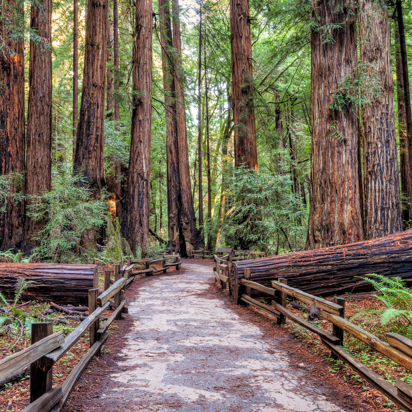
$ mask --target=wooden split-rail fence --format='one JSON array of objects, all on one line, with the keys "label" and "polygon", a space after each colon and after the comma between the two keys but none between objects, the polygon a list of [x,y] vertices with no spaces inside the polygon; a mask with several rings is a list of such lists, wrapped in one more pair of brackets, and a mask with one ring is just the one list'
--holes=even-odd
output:
[{"label": "wooden split-rail fence", "polygon": [[[250,280],[251,269],[244,268],[244,278],[240,279],[236,276],[230,276],[234,263],[227,260],[229,256],[215,257],[216,266],[214,270],[215,279],[225,288],[229,285],[229,292],[236,304],[249,305],[262,309],[276,317],[278,324],[284,324],[287,319],[296,323],[319,336],[322,342],[331,352],[332,358],[341,360],[360,374],[368,382],[405,411],[412,412],[412,386],[400,380],[393,385],[382,378],[343,349],[344,333],[348,333],[380,353],[386,356],[408,370],[412,372],[412,340],[395,333],[386,333],[387,343],[345,319],[345,299],[335,297],[333,302],[309,294],[287,285],[287,280],[283,278],[271,281],[271,288]],[[332,333],[327,332],[293,313],[287,307],[287,300],[288,296],[300,301],[310,306],[315,306],[320,312],[321,317],[332,324]],[[259,291],[254,293],[271,299],[271,305],[264,303],[253,297],[253,291]]]},{"label": "wooden split-rail fence", "polygon": [[211,251],[203,249],[195,250],[191,250],[189,254],[189,258],[203,258],[201,259],[210,258],[214,258],[215,255],[219,257],[225,256],[227,258],[232,261],[247,260],[253,259],[266,256],[265,252],[245,250],[239,250],[232,248],[221,248],[216,251]]},{"label": "wooden split-rail fence", "polygon": [[[109,337],[108,330],[115,319],[122,319],[122,313],[127,313],[129,309],[125,306],[124,291],[133,281],[137,273],[133,271],[135,263],[129,265],[115,265],[114,280],[112,278],[113,271],[108,270],[104,272],[104,292],[100,294],[98,287],[88,290],[88,306],[89,314],[71,334],[64,338],[63,331],[53,333],[53,324],[45,322],[32,324],[31,339],[31,346],[1,360],[0,365],[0,382],[6,382],[21,374],[30,365],[30,404],[22,412],[58,412],[63,408],[71,392],[89,363],[95,355],[99,355],[102,347]],[[90,349],[73,369],[61,386],[52,387],[52,374],[53,365],[61,359],[79,340],[89,330],[90,342]],[[163,262],[162,269],[153,272],[165,272],[170,267],[175,266],[178,270],[181,264],[179,255],[170,255],[157,259],[150,259],[150,264]],[[113,309],[112,314],[104,323],[100,324],[100,319],[103,313],[109,308]]]}]

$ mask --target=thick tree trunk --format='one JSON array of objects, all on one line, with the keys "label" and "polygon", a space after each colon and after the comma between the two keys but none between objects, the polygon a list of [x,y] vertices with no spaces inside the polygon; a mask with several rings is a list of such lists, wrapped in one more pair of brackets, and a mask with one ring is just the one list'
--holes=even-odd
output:
[{"label": "thick tree trunk", "polygon": [[249,5],[249,0],[230,0],[231,51],[232,79],[232,95],[234,111],[234,127],[235,166],[239,167],[243,165],[250,169],[258,170],[257,158],[256,137],[253,88],[253,76],[252,53],[250,24]]},{"label": "thick tree trunk", "polygon": [[281,277],[288,279],[288,285],[315,295],[330,295],[348,292],[374,289],[371,284],[358,278],[373,273],[389,277],[398,276],[412,284],[412,273],[411,269],[412,259],[412,229],[408,231],[387,236],[382,238],[351,244],[315,250],[311,250],[252,260],[247,260],[236,262],[236,268],[231,275],[232,285],[235,275],[242,279],[245,267],[251,269],[251,280],[266,284]]},{"label": "thick tree trunk", "polygon": [[168,213],[168,225],[169,247],[174,251],[180,253],[180,207],[181,202],[180,189],[178,144],[176,114],[174,85],[173,68],[173,52],[172,35],[170,15],[170,2],[167,0],[159,0],[160,30],[162,53],[163,82],[165,101],[166,127],[167,165],[167,191]]},{"label": "thick tree trunk", "polygon": [[[311,154],[310,206],[308,248],[314,249],[355,242],[363,239],[363,232],[360,202],[360,194],[358,156],[358,121],[356,109],[350,102],[332,109],[333,97],[339,90],[340,83],[350,76],[354,76],[356,72],[356,20],[350,12],[334,11],[338,8],[328,0],[315,0],[313,4],[313,15],[319,20],[320,30],[313,30],[311,39],[312,49],[312,63],[311,96],[312,108],[311,121],[312,125]],[[324,26],[343,25],[331,31],[332,39],[324,41]]]},{"label": "thick tree trunk", "polygon": [[107,54],[108,10],[108,0],[88,0],[86,24],[86,38],[82,97],[77,135],[74,165],[74,169],[82,173],[85,177],[89,188],[93,189],[95,197],[99,197],[104,183],[103,162],[104,132],[105,105],[106,70]]},{"label": "thick tree trunk", "polygon": [[198,163],[198,183],[199,187],[198,194],[199,203],[198,208],[198,212],[199,228],[203,235],[204,233],[204,221],[203,198],[203,166],[202,139],[202,98],[201,94],[202,74],[202,8],[202,4],[200,10],[199,33],[199,43],[198,66],[198,145],[197,149]]},{"label": "thick tree trunk", "polygon": [[[26,195],[29,197],[26,204],[30,206],[33,202],[29,196],[39,195],[51,189],[51,175],[52,111],[52,71],[51,48],[51,38],[52,4],[51,0],[44,0],[40,2],[42,9],[31,6],[31,27],[38,35],[42,39],[41,43],[30,41],[30,61],[28,115],[27,126],[27,154]],[[29,248],[35,243],[30,239],[41,228],[42,224],[26,217],[25,236]]]},{"label": "thick tree trunk", "polygon": [[74,13],[73,20],[74,25],[73,28],[73,156],[75,155],[76,139],[77,134],[78,118],[78,79],[79,75],[78,52],[78,0],[73,0],[73,9]]},{"label": "thick tree trunk", "polygon": [[400,47],[400,40],[398,27],[395,23],[396,64],[397,91],[398,107],[398,128],[400,152],[400,174],[401,190],[403,199],[402,212],[402,219],[405,223],[409,222],[411,215],[410,207],[411,192],[411,180],[409,168],[408,149],[407,117],[406,106],[404,77],[401,52]]},{"label": "thick tree trunk", "polygon": [[[364,70],[363,77],[367,77],[362,91],[371,103],[362,105],[363,152],[364,156],[364,208],[365,212],[364,229],[366,239],[372,239],[384,236],[402,230],[399,180],[396,147],[396,138],[394,117],[393,92],[394,93],[390,49],[390,41],[387,8],[380,2],[372,0],[361,0],[358,15],[361,66]],[[371,82],[380,88],[379,93],[374,93]]]},{"label": "thick tree trunk", "polygon": [[172,0],[173,28],[173,44],[175,52],[175,64],[174,69],[176,100],[176,115],[178,142],[179,164],[180,187],[181,197],[181,217],[180,224],[184,240],[184,250],[181,250],[183,257],[193,248],[198,249],[204,246],[200,233],[196,226],[196,220],[191,189],[189,161],[185,109],[185,103],[183,85],[183,77],[181,37],[178,0]]},{"label": "thick tree trunk", "polygon": [[122,221],[122,232],[129,244],[133,253],[137,254],[140,247],[142,257],[146,255],[148,246],[149,232],[150,202],[150,176],[151,172],[150,165],[152,102],[152,37],[153,15],[152,0],[136,2],[136,7],[133,82],[134,89],[132,122],[130,155],[125,204]]},{"label": "thick tree trunk", "polygon": [[114,116],[115,120],[120,120],[120,111],[119,113],[120,108],[118,99],[117,94],[119,90],[119,78],[118,80],[119,72],[119,37],[118,8],[118,4],[117,0],[113,0],[113,21],[114,43],[114,90],[115,94],[114,101]]},{"label": "thick tree trunk", "polygon": [[[4,43],[4,47],[0,54],[0,83],[1,87],[0,98],[0,175],[6,175],[14,172],[21,173],[25,170],[25,151],[24,92],[24,43],[22,39],[14,40],[10,39],[7,29],[0,19],[0,35]],[[23,240],[24,230],[24,204],[9,202],[6,207],[6,213],[0,213],[0,249],[5,250],[12,248],[20,248]],[[4,6],[3,13],[24,13],[23,8],[12,10],[17,6],[14,0]],[[23,190],[14,183],[10,189],[14,193]]]}]

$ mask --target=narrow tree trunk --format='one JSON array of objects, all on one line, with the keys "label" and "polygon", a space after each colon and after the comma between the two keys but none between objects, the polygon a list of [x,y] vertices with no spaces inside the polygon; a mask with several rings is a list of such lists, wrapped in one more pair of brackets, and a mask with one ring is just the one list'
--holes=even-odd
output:
[{"label": "narrow tree trunk", "polygon": [[[366,76],[371,79],[364,86],[363,92],[370,102],[362,106],[362,117],[364,165],[364,201],[365,219],[364,223],[365,237],[371,239],[381,237],[402,230],[399,180],[396,147],[396,138],[394,117],[393,92],[394,93],[390,49],[390,41],[388,21],[388,12],[386,6],[379,2],[372,0],[361,0],[358,15],[360,47],[360,61]],[[371,89],[370,81],[379,84],[380,92],[375,94]]]},{"label": "narrow tree trunk", "polygon": [[109,8],[108,30],[107,45],[107,62],[108,66],[107,73],[107,85],[106,83],[107,95],[106,110],[108,119],[114,119],[114,64],[113,60],[114,50],[114,30],[113,11]]},{"label": "narrow tree trunk", "polygon": [[396,61],[397,94],[398,104],[398,126],[400,158],[400,173],[401,191],[403,199],[401,199],[403,203],[402,208],[402,219],[405,223],[409,222],[411,214],[410,213],[411,186],[409,169],[407,129],[406,128],[407,122],[405,98],[404,76],[403,71],[398,24],[396,21],[395,26]]},{"label": "narrow tree trunk", "polygon": [[201,93],[202,71],[202,8],[201,4],[200,10],[199,33],[198,75],[198,151],[198,183],[199,187],[198,194],[199,204],[198,208],[199,218],[199,228],[203,234],[204,232],[204,222],[203,199],[203,172],[202,168],[203,164],[202,143],[202,98]]},{"label": "narrow tree trunk", "polygon": [[73,158],[75,154],[76,141],[78,121],[78,80],[79,74],[78,51],[78,0],[73,0],[74,15],[73,20],[74,25],[73,28]]},{"label": "narrow tree trunk", "polygon": [[[0,53],[0,85],[2,91],[0,95],[0,175],[6,175],[14,172],[21,173],[25,170],[24,101],[24,39],[11,40],[7,29],[3,24],[3,20],[0,20],[0,35],[5,46]],[[8,202],[5,213],[0,213],[0,249],[5,250],[13,248],[20,248],[22,244],[24,231],[24,204]],[[7,15],[11,13],[24,13],[23,7],[16,8],[16,1],[12,1],[4,6],[3,14]],[[20,192],[23,188],[14,183],[10,188],[12,193]]]},{"label": "narrow tree trunk", "polygon": [[88,185],[94,192],[94,196],[99,197],[104,183],[103,160],[104,135],[105,101],[106,72],[107,52],[108,8],[108,0],[89,0],[87,9],[85,51],[82,98],[77,135],[74,169],[81,172],[85,177]]},{"label": "narrow tree trunk", "polygon": [[118,4],[117,0],[113,0],[113,22],[114,44],[113,43],[114,51],[114,89],[115,93],[114,102],[115,108],[114,117],[116,121],[120,119],[119,107],[119,103],[117,95],[119,91],[119,78],[118,80],[119,72],[119,34],[118,11]]},{"label": "narrow tree trunk", "polygon": [[250,169],[258,170],[257,157],[256,138],[253,87],[253,76],[252,53],[250,24],[249,5],[249,0],[230,0],[231,51],[232,79],[232,95],[234,110],[234,122],[235,126],[234,133],[235,161],[235,166],[239,167],[243,165]]},{"label": "narrow tree trunk", "polygon": [[179,162],[177,129],[174,86],[173,67],[173,51],[172,36],[170,14],[170,4],[169,0],[159,0],[160,30],[162,53],[163,82],[165,101],[166,127],[167,165],[167,191],[168,213],[168,225],[169,247],[174,251],[180,253],[180,211],[181,200],[180,193]]},{"label": "narrow tree trunk", "polygon": [[[397,73],[399,70],[398,85],[398,94],[403,92],[404,103],[402,109],[404,118],[403,123],[404,131],[402,135],[400,133],[401,159],[401,181],[402,193],[407,196],[407,200],[404,209],[403,219],[407,222],[412,218],[412,170],[409,166],[412,162],[412,114],[410,90],[408,67],[406,44],[402,2],[401,0],[396,0],[397,31],[399,34],[399,42],[396,40],[396,44],[399,48],[399,53],[397,50]],[[398,113],[402,112],[398,107]]]},{"label": "narrow tree trunk", "polygon": [[134,92],[132,122],[130,155],[125,206],[122,222],[122,231],[131,248],[136,255],[140,247],[142,257],[146,255],[148,246],[150,207],[150,176],[151,172],[150,165],[152,98],[152,35],[153,17],[152,0],[136,2],[136,17],[134,53],[133,86]]},{"label": "narrow tree trunk", "polygon": [[[52,71],[51,48],[51,38],[52,4],[51,0],[44,0],[40,2],[42,9],[31,6],[31,29],[37,32],[38,36],[42,39],[41,43],[30,41],[29,95],[27,129],[27,156],[26,195],[29,196],[27,202],[29,206],[33,203],[30,196],[39,195],[51,189],[51,175],[52,111]],[[27,217],[26,222],[25,234],[27,245],[33,245],[32,236],[38,232],[42,224]]]},{"label": "narrow tree trunk", "polygon": [[182,255],[185,256],[189,250],[194,248],[198,249],[204,247],[203,242],[199,231],[196,227],[196,221],[193,200],[191,190],[190,174],[188,152],[184,92],[183,87],[181,37],[179,15],[179,7],[178,0],[172,0],[173,26],[173,44],[175,51],[175,71],[176,113],[178,144],[180,185],[181,195],[181,217],[180,224],[184,239]]},{"label": "narrow tree trunk", "polygon": [[[309,221],[308,248],[313,249],[356,242],[363,239],[363,231],[361,215],[358,158],[358,120],[355,107],[350,103],[331,109],[333,97],[342,81],[356,73],[357,58],[356,53],[356,21],[351,12],[336,11],[336,4],[327,0],[315,0],[313,4],[313,16],[319,20],[320,30],[313,30],[311,37],[312,50],[311,91],[312,112],[311,117],[312,129],[311,148],[310,210]],[[342,25],[331,31],[333,38],[325,42],[322,30],[329,25]]]},{"label": "narrow tree trunk", "polygon": [[210,123],[209,114],[208,84],[207,73],[207,61],[206,38],[206,24],[205,26],[205,36],[204,59],[205,87],[205,99],[206,121],[206,139],[207,161],[207,174],[208,196],[208,224],[209,228],[208,235],[207,249],[210,250],[212,249],[213,235],[212,231],[210,230],[212,215],[212,202],[211,179],[210,151],[210,132],[209,121]]}]

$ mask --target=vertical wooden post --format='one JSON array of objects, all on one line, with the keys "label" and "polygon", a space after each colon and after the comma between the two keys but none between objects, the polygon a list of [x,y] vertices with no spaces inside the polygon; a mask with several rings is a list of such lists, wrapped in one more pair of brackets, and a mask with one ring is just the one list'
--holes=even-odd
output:
[{"label": "vertical wooden post", "polygon": [[[121,292],[123,291],[120,291],[114,295],[114,309],[117,309],[119,306],[121,302]],[[122,274],[119,272],[115,274],[115,281],[116,281],[122,278]],[[116,318],[117,319],[123,319],[121,311]]]},{"label": "vertical wooden post", "polygon": [[104,285],[104,290],[108,290],[106,289],[110,288],[110,282],[111,272],[110,270],[106,270],[105,272]]},{"label": "vertical wooden post", "polygon": [[[249,280],[251,277],[251,269],[244,268],[244,279],[245,279]],[[245,293],[247,296],[251,296],[251,289],[250,287],[246,287],[245,289]]]},{"label": "vertical wooden post", "polygon": [[[30,404],[36,400],[43,395],[52,388],[52,367],[45,373],[40,367],[40,361],[33,362],[30,366]],[[50,335],[53,333],[53,327],[52,323],[33,323],[31,326],[31,345]]]},{"label": "vertical wooden post", "polygon": [[[332,334],[340,339],[340,346],[343,346],[344,336],[344,330],[337,326],[333,325],[333,327]],[[334,302],[342,307],[339,314],[340,317],[344,318],[345,314],[345,303],[346,303],[344,298],[342,298],[334,297]],[[331,356],[331,358],[337,360],[338,358],[332,351]]]},{"label": "vertical wooden post", "polygon": [[[278,294],[278,302],[281,306],[286,307],[287,301],[287,294],[283,292],[279,291]],[[281,315],[277,318],[277,324],[280,325],[286,323],[286,319],[284,315],[283,314],[279,314]],[[283,278],[279,278],[279,282],[283,284],[287,285],[287,279]]]},{"label": "vertical wooden post", "polygon": [[[90,315],[96,310],[97,306],[97,299],[99,295],[99,290],[97,289],[90,289],[88,292],[88,305],[89,315]],[[98,339],[97,332],[99,328],[99,320],[97,320],[90,326],[89,330],[90,340],[90,348]]]},{"label": "vertical wooden post", "polygon": [[166,261],[164,260],[162,261],[163,273],[166,273],[167,271],[167,267],[164,265],[166,265]]}]

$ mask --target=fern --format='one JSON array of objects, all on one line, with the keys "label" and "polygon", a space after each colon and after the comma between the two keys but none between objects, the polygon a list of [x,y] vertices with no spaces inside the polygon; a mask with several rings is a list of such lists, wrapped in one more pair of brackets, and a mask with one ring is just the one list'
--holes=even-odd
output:
[{"label": "fern", "polygon": [[23,278],[19,278],[15,288],[15,293],[14,304],[16,305],[19,300],[21,299],[22,295],[27,289],[29,285],[35,283],[34,281],[27,281]]}]

